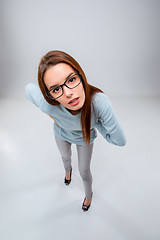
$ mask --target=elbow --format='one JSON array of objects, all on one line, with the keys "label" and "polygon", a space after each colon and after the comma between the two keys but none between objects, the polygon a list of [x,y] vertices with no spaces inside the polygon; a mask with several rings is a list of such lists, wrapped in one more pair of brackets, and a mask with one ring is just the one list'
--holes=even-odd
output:
[{"label": "elbow", "polygon": [[117,138],[113,139],[115,140],[112,139],[112,143],[117,146],[122,147],[126,145],[126,138],[124,136],[120,138],[115,139]]},{"label": "elbow", "polygon": [[126,138],[124,137],[125,138],[121,139],[118,145],[119,146],[123,147],[124,146],[126,145]]},{"label": "elbow", "polygon": [[126,144],[126,138],[124,136],[120,138],[110,138],[112,137],[108,134],[107,133],[106,139],[108,142],[113,144],[117,146],[125,146]]},{"label": "elbow", "polygon": [[118,145],[121,147],[122,147],[126,145],[126,141],[125,141],[120,144]]},{"label": "elbow", "polygon": [[29,83],[25,88],[25,94],[26,98],[28,98],[29,100],[32,90],[33,86],[35,86],[31,83]]}]

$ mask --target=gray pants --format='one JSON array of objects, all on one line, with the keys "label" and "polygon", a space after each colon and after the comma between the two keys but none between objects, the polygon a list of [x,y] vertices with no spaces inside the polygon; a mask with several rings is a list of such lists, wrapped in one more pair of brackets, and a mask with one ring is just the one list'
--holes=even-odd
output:
[{"label": "gray pants", "polygon": [[[78,156],[78,162],[79,172],[81,177],[83,181],[85,191],[85,195],[87,198],[91,198],[92,196],[92,177],[90,169],[91,158],[92,154],[93,147],[93,143],[88,146],[86,146],[76,145]],[[68,173],[71,169],[71,143],[68,142],[57,138],[55,138],[58,148],[61,154],[64,165],[65,171]]]}]

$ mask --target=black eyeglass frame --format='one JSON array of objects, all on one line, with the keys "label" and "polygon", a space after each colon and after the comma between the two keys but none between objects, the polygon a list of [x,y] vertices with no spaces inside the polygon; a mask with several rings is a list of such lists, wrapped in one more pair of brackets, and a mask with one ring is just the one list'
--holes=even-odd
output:
[{"label": "black eyeglass frame", "polygon": [[[67,78],[63,84],[57,86],[57,87],[61,87],[62,89],[62,94],[56,98],[54,98],[50,95],[50,91],[54,90],[53,89],[53,88],[49,90],[46,91],[46,96],[53,100],[55,100],[62,96],[64,93],[63,86],[65,86],[70,89],[74,89],[75,88],[82,82],[82,78],[80,73],[78,72],[76,73],[71,76]],[[75,76],[76,75],[78,75],[80,77],[80,81],[76,86],[72,87],[72,88],[67,86],[66,83],[69,79]]]}]

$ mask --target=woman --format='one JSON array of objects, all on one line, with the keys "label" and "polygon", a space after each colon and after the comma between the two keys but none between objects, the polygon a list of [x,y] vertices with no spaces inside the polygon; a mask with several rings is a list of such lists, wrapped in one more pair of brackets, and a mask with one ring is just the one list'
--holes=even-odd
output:
[{"label": "woman", "polygon": [[71,145],[72,143],[76,144],[78,156],[78,163],[80,175],[83,181],[85,192],[85,197],[82,206],[82,211],[87,211],[91,205],[92,197],[92,177],[90,169],[90,165],[94,140],[97,136],[96,127],[99,131],[108,142],[120,146],[124,146],[126,142],[125,137],[109,100],[105,94],[99,89],[87,83],[86,77],[82,69],[75,59],[66,53],[61,51],[50,51],[40,61],[38,72],[38,81],[40,89],[35,85],[31,83],[26,86],[26,97],[30,100],[44,112],[54,119],[54,127],[55,139],[63,160],[65,171],[65,184],[69,185],[71,181],[72,170],[71,161]]}]

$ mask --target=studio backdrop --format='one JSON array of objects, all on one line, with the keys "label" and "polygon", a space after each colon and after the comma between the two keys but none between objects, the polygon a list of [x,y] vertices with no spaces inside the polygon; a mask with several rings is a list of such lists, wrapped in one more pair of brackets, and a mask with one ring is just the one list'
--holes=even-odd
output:
[{"label": "studio backdrop", "polygon": [[48,0],[44,1],[40,0],[29,0],[25,1],[17,0],[1,0],[0,5],[0,21],[1,41],[0,48],[1,52],[0,57],[0,97],[24,97],[24,89],[26,84],[30,82],[37,82],[37,70],[40,59],[46,52],[54,49],[65,51],[71,55],[79,62],[87,76],[88,82],[101,88],[109,95],[160,95],[160,50],[159,46],[160,38],[160,30],[159,26],[160,18],[160,1],[156,0],[112,0],[83,0],[79,1],[75,0]]}]

